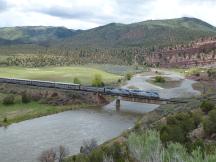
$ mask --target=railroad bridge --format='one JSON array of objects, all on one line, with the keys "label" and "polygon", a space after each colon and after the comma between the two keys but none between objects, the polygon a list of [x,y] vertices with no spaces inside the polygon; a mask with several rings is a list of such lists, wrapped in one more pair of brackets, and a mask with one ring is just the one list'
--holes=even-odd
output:
[{"label": "railroad bridge", "polygon": [[0,83],[14,84],[19,85],[31,86],[43,88],[51,88],[64,90],[71,91],[69,90],[78,91],[90,92],[96,94],[96,99],[98,102],[99,103],[104,103],[106,100],[104,96],[104,95],[113,96],[117,97],[116,102],[116,109],[119,109],[120,107],[120,100],[123,100],[133,102],[137,102],[153,104],[164,104],[170,102],[179,102],[172,99],[164,99],[159,97],[154,97],[146,95],[136,94],[130,95],[132,94],[120,92],[113,91],[117,89],[113,88],[114,89],[103,87],[104,88],[99,87],[95,87],[85,86],[77,84],[65,83],[53,82],[34,80],[19,79],[5,78],[0,78]]},{"label": "railroad bridge", "polygon": [[[116,109],[120,109],[121,100],[122,101],[136,102],[141,103],[156,104],[160,105],[161,104],[165,104],[170,102],[174,102],[174,101],[166,99],[158,98],[156,99],[144,97],[142,96],[143,97],[135,96],[123,96],[117,95],[113,95],[111,96],[115,96],[117,97],[115,101],[116,103],[115,102],[116,106]],[[106,101],[105,97],[103,96],[106,95],[110,95],[108,94],[98,92],[97,94],[96,92],[96,99],[98,103],[98,104],[105,103]]]}]

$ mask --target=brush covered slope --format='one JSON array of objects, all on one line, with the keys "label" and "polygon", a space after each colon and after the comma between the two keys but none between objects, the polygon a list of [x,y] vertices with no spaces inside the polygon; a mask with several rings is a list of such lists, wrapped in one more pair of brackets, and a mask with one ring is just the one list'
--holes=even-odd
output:
[{"label": "brush covered slope", "polygon": [[93,29],[85,30],[73,30],[62,27],[47,27],[43,26],[21,27],[14,27],[0,28],[0,44],[28,44],[37,43],[41,44],[53,41],[50,45],[56,45],[54,42],[64,39],[63,43],[62,45],[70,47],[72,46],[77,47],[79,46],[84,47],[88,46],[95,47],[121,47],[136,46],[152,47],[152,44],[160,46],[164,46],[191,41],[195,40],[201,37],[206,37],[216,35],[216,28],[205,22],[201,20],[194,18],[189,18],[185,17],[183,18],[163,20],[150,20],[142,22],[130,24],[125,24],[113,23],[103,26],[98,27]]},{"label": "brush covered slope", "polygon": [[129,25],[123,24],[113,23],[103,26],[95,28],[90,30],[84,31],[72,38],[67,39],[64,43],[73,46],[81,46],[102,47],[146,47],[146,48],[154,46],[152,45],[159,46],[168,46],[177,44],[182,43],[187,43],[191,41],[195,40],[201,37],[206,37],[216,35],[216,28],[207,23],[195,18],[188,18],[184,17],[184,18],[164,20],[151,20],[138,23],[128,24]]},{"label": "brush covered slope", "polygon": [[0,28],[0,44],[2,45],[21,44],[37,44],[46,45],[50,42],[64,39],[69,37],[73,37],[78,31],[73,30],[62,27],[58,27],[38,26],[24,26],[22,27],[10,27]]}]

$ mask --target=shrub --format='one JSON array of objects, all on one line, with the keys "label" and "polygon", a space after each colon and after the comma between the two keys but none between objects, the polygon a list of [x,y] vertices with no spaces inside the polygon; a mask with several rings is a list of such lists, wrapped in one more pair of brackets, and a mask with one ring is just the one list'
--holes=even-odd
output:
[{"label": "shrub", "polygon": [[111,156],[104,156],[103,158],[103,162],[114,162],[113,157]]},{"label": "shrub", "polygon": [[201,139],[197,139],[191,146],[191,143],[189,147],[191,152],[196,149],[201,149],[199,150],[203,153],[201,154],[204,155],[205,149],[205,145],[203,140]]},{"label": "shrub", "polygon": [[57,92],[53,92],[51,96],[51,97],[55,97],[53,98],[58,97],[58,93]]},{"label": "shrub", "polygon": [[170,137],[169,133],[170,135],[169,130],[167,126],[163,126],[160,131],[160,138],[163,143],[168,143],[166,142],[170,141]]},{"label": "shrub", "polygon": [[27,93],[25,92],[23,92],[21,96],[22,96],[22,103],[29,103],[31,100]]},{"label": "shrub", "polygon": [[205,132],[210,135],[210,134],[215,133],[216,133],[216,110],[211,110],[213,111],[210,111],[208,116],[205,120],[204,118],[204,124],[203,122]]},{"label": "shrub", "polygon": [[[169,143],[166,148],[162,146],[158,133],[155,131],[151,131],[147,130],[147,131],[140,134],[137,134],[133,133],[129,135],[128,141],[128,145],[129,151],[134,158],[139,162],[211,162],[216,161],[216,157],[215,150],[210,154],[206,154],[206,152],[203,153],[200,147],[197,148],[190,153],[187,150],[184,146],[178,143]],[[199,141],[197,145],[202,147],[203,143]]]},{"label": "shrub", "polygon": [[31,93],[31,100],[35,101],[39,101],[42,97],[42,94],[38,93]]},{"label": "shrub", "polygon": [[122,81],[122,79],[118,79],[117,82],[117,83],[121,83]]},{"label": "shrub", "polygon": [[214,79],[216,79],[216,70],[214,69],[210,69],[206,72],[208,73],[208,77]]},{"label": "shrub", "polygon": [[164,83],[166,81],[164,77],[160,76],[156,76],[154,79],[154,82],[157,83]]},{"label": "shrub", "polygon": [[124,162],[126,157],[126,155],[124,155],[123,149],[123,145],[119,144],[118,142],[114,142],[114,143],[109,149],[109,153],[111,153],[107,155],[109,155],[116,161],[120,162]]},{"label": "shrub", "polygon": [[55,162],[56,158],[56,154],[54,150],[52,149],[44,151],[43,151],[38,159],[40,162]]},{"label": "shrub", "polygon": [[202,111],[206,113],[207,115],[208,113],[208,112],[212,110],[212,108],[213,110],[215,106],[212,102],[208,101],[203,101],[200,107]]},{"label": "shrub", "polygon": [[65,157],[69,154],[68,148],[67,150],[64,146],[59,145],[61,146],[54,148],[52,148],[50,149],[42,152],[41,154],[38,158],[39,161],[42,162],[63,162]]},{"label": "shrub", "polygon": [[10,95],[6,96],[3,100],[3,104],[5,105],[9,105],[14,104],[14,101],[15,99],[13,95]]},{"label": "shrub", "polygon": [[94,139],[89,140],[83,141],[83,146],[81,146],[80,151],[80,153],[87,154],[88,154],[98,146],[97,143],[98,142]]},{"label": "shrub", "polygon": [[192,113],[192,118],[193,116],[194,123],[196,127],[197,129],[200,124],[202,120],[202,112],[200,111],[196,111]]},{"label": "shrub", "polygon": [[174,142],[185,143],[187,140],[187,133],[178,125],[172,125],[170,126],[165,126],[167,127],[166,129],[162,129],[160,132],[161,139],[163,143],[166,143],[170,141]]},{"label": "shrub", "polygon": [[176,115],[172,115],[167,117],[167,125],[162,127],[160,130],[160,136],[163,143],[167,143],[169,141],[175,142],[184,143],[188,141],[188,136],[187,136],[189,132],[197,127],[199,121],[197,118],[195,121],[195,118],[192,113],[186,113],[180,112],[182,113],[177,113]]},{"label": "shrub", "polygon": [[174,115],[168,116],[167,119],[167,124],[169,125],[173,125],[181,127],[185,132],[187,132],[196,128],[194,120],[193,115],[192,113],[181,112],[179,113],[178,113]]},{"label": "shrub", "polygon": [[90,162],[103,162],[104,158],[103,151],[100,149],[95,149],[97,150],[93,150],[89,156]]},{"label": "shrub", "polygon": [[208,154],[214,154],[216,149],[216,144],[214,143],[207,143],[209,144],[205,144],[205,152]]},{"label": "shrub", "polygon": [[79,78],[75,77],[73,82],[75,83],[73,84],[81,84],[81,82]]},{"label": "shrub", "polygon": [[102,76],[99,74],[97,74],[93,77],[95,78],[92,80],[92,86],[99,87],[100,87],[104,86],[104,82],[102,80]]},{"label": "shrub", "polygon": [[9,122],[8,121],[7,117],[4,117],[3,122],[5,123]]},{"label": "shrub", "polygon": [[125,77],[126,77],[126,80],[131,80],[132,76],[132,74],[131,73],[127,73]]},{"label": "shrub", "polygon": [[186,159],[188,159],[188,156],[187,151],[181,144],[177,143],[170,143],[167,147],[165,151],[164,150],[165,154],[164,158],[166,158],[161,162],[165,161],[174,162],[186,162]]},{"label": "shrub", "polygon": [[149,131],[142,133],[144,134],[138,135],[134,133],[131,134],[128,139],[128,145],[129,151],[135,159],[141,162],[147,161],[146,162],[150,161],[153,162],[162,162],[161,160],[162,146],[159,135],[156,131],[149,130]]}]

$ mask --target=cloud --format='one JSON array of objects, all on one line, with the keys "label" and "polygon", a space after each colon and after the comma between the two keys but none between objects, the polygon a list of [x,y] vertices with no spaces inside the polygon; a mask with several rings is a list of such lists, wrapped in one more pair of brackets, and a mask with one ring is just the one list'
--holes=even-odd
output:
[{"label": "cloud", "polygon": [[66,7],[62,7],[54,6],[49,8],[37,10],[39,12],[47,14],[53,16],[62,18],[75,19],[87,19],[92,17],[95,15],[91,12],[86,10],[74,9],[76,10]]},{"label": "cloud", "polygon": [[44,9],[36,10],[34,11],[41,13],[51,16],[52,16],[64,19],[78,20],[94,22],[101,23],[109,21],[113,21],[114,19],[115,18],[111,15],[107,15],[102,13],[100,14],[98,14],[92,11],[88,10],[81,10],[80,8],[76,8],[60,7],[55,6],[53,7]]},{"label": "cloud", "polygon": [[2,12],[6,10],[7,8],[7,4],[5,0],[0,0],[0,12]]},{"label": "cloud", "polygon": [[140,0],[136,0],[132,1],[128,0],[91,0],[91,2],[87,0],[81,0],[78,2],[76,1],[75,3],[70,1],[64,0],[63,3],[59,4],[55,4],[53,3],[49,5],[43,6],[41,6],[38,4],[31,5],[28,10],[60,18],[67,19],[76,19],[94,22],[97,22],[101,24],[112,22],[122,22],[126,23],[132,20],[136,20],[137,15],[143,16],[143,12],[147,14],[150,7],[149,7],[151,3],[152,2],[156,0],[145,0],[147,1]]},{"label": "cloud", "polygon": [[124,23],[130,23],[142,21],[150,19],[166,19],[182,17],[184,16],[195,17],[203,20],[216,26],[216,11],[216,1],[214,0],[142,0],[78,0],[60,0],[62,1],[46,0],[0,0],[0,10],[5,12],[0,12],[0,26],[44,25],[55,26],[64,26],[75,29],[81,28],[82,29],[86,29],[102,25],[113,22]]},{"label": "cloud", "polygon": [[200,2],[204,3],[215,2],[215,0],[180,0],[180,2],[187,3],[192,3],[190,2],[195,3],[200,3]]},{"label": "cloud", "polygon": [[[118,5],[118,10],[119,8],[121,12],[128,13],[135,13],[141,9],[144,9],[143,7],[145,7],[145,9],[148,9],[146,8],[151,8],[151,4],[156,0],[132,0],[134,1],[128,0],[116,0],[116,2]],[[143,11],[141,12],[145,12],[147,10],[141,10]]]}]

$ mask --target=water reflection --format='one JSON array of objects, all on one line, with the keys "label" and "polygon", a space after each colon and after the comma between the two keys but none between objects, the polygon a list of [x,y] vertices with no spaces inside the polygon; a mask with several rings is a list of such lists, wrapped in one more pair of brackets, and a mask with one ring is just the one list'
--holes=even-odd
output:
[{"label": "water reflection", "polygon": [[105,110],[111,112],[116,111],[124,113],[125,111],[125,113],[138,114],[142,114],[153,110],[159,106],[160,105],[151,104],[147,104],[143,103],[133,102],[125,101],[121,100],[120,103],[121,101],[120,105],[119,110],[116,110],[116,101],[114,101],[107,105],[102,108]]}]

